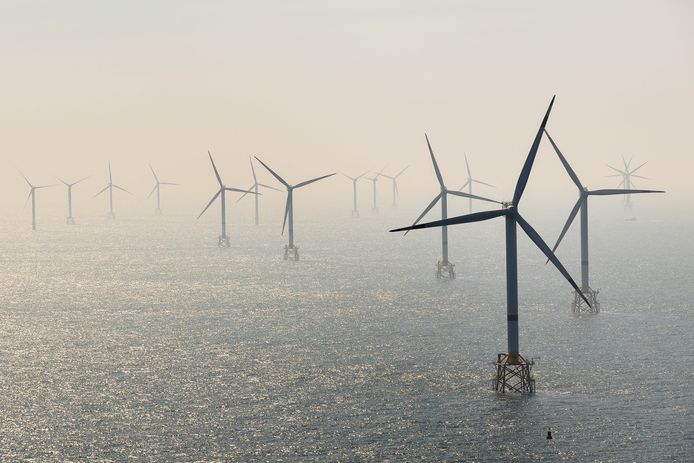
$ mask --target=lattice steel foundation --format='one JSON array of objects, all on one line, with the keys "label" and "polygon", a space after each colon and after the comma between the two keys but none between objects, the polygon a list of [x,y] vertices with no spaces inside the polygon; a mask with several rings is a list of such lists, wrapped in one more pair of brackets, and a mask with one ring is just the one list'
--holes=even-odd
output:
[{"label": "lattice steel foundation", "polygon": [[292,246],[286,245],[284,249],[284,260],[299,261],[299,248],[296,246]]},{"label": "lattice steel foundation", "polygon": [[455,279],[456,277],[455,268],[455,264],[450,262],[446,262],[438,261],[437,264],[436,278],[443,279]]},{"label": "lattice steel foundation", "polygon": [[230,240],[228,236],[224,235],[220,235],[218,238],[218,247],[221,248],[229,248],[230,246]]},{"label": "lattice steel foundation", "polygon": [[530,374],[534,363],[531,359],[529,363],[521,354],[505,354],[499,354],[495,364],[496,372],[496,377],[493,379],[494,391],[504,393],[508,392],[529,393],[535,393],[535,381]]},{"label": "lattice steel foundation", "polygon": [[572,313],[593,313],[595,314],[600,312],[600,304],[598,300],[598,296],[599,290],[594,290],[589,287],[582,288],[582,292],[586,299],[590,302],[590,306],[585,302],[578,292],[573,291]]}]

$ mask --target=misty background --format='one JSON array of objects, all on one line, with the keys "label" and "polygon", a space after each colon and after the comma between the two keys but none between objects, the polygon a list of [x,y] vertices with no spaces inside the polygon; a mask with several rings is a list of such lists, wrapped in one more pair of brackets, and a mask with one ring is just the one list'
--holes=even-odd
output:
[{"label": "misty background", "polygon": [[[107,183],[107,161],[112,163],[114,181],[135,194],[115,194],[117,218],[153,215],[154,199],[144,200],[154,184],[147,164],[152,164],[162,180],[180,183],[180,187],[161,188],[163,213],[193,219],[217,189],[206,151],[211,149],[226,185],[243,188],[252,185],[248,156],[257,155],[292,183],[334,171],[351,175],[383,169],[391,175],[410,164],[400,180],[400,211],[387,225],[404,225],[423,209],[438,190],[424,140],[427,131],[449,188],[461,187],[466,177],[463,154],[467,153],[475,177],[498,186],[477,188],[474,193],[500,200],[510,199],[522,163],[551,96],[558,96],[547,128],[588,188],[616,187],[620,178],[609,178],[606,162],[621,169],[622,155],[638,164],[649,161],[638,173],[650,178],[636,183],[639,188],[665,188],[668,194],[634,197],[635,214],[643,218],[673,218],[684,208],[690,208],[694,112],[694,62],[694,5],[688,1],[532,2],[426,2],[396,1],[333,3],[314,1],[279,2],[169,1],[99,3],[95,2],[4,1],[0,7],[0,53],[3,57],[0,153],[0,214],[17,218],[17,227],[30,228],[30,207],[22,207],[29,190],[16,169],[21,169],[35,185],[57,183],[57,176],[69,181],[91,176],[74,190],[75,218],[106,217],[107,196],[92,198]],[[575,190],[547,141],[543,141],[522,209],[530,216],[545,216],[559,228],[576,199]],[[337,176],[298,192],[296,210],[300,233],[302,220],[347,216],[351,208],[351,181]],[[38,191],[39,230],[61,226],[65,215],[65,187]],[[261,220],[280,226],[286,195],[267,191],[261,202]],[[228,201],[232,238],[234,222],[252,223],[252,200],[237,204]],[[621,197],[591,202],[591,214],[621,214]],[[390,180],[379,180],[379,205],[386,214],[392,201]],[[360,182],[360,209],[367,218],[371,204],[371,184]],[[216,230],[219,212],[213,207],[202,221]],[[277,184],[259,164],[256,169],[262,183]],[[453,201],[452,213],[466,212],[467,200]]]}]

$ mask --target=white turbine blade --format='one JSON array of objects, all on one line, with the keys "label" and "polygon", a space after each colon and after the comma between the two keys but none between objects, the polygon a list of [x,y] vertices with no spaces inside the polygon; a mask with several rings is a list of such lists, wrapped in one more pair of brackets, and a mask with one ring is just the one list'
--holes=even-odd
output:
[{"label": "white turbine blade", "polygon": [[410,166],[408,165],[395,175],[394,177],[397,178],[405,172]]},{"label": "white turbine blade", "polygon": [[610,195],[629,194],[652,193],[665,193],[661,190],[654,190],[632,189],[602,189],[600,190],[588,191],[588,195]]},{"label": "white turbine blade", "polygon": [[466,181],[458,190],[458,191],[462,191],[470,182],[470,180]]},{"label": "white turbine blade", "polygon": [[29,193],[26,199],[23,207],[27,207],[26,206],[29,200],[30,199],[33,192],[33,188],[31,188]]},{"label": "white turbine blade", "polygon": [[249,187],[247,191],[244,191],[243,195],[242,195],[238,198],[236,202],[238,203],[240,201],[248,194],[255,185],[251,185],[253,186]]},{"label": "white turbine blade", "polygon": [[478,183],[483,185],[491,187],[496,188],[494,185],[486,183],[482,181],[474,179],[472,179],[472,182]]},{"label": "white turbine blade", "polygon": [[149,166],[151,171],[153,175],[154,176],[155,182],[160,183],[158,178],[151,164]]},{"label": "white turbine blade", "polygon": [[630,171],[630,175],[631,173],[633,176],[634,172],[635,172],[648,163],[648,161],[645,162],[634,169]]},{"label": "white turbine blade", "polygon": [[618,185],[617,188],[620,188],[623,184],[624,186],[625,180],[623,176],[622,175],[622,179],[621,181]]},{"label": "white turbine blade", "polygon": [[208,155],[210,160],[216,177],[221,188],[222,186],[223,188],[223,183],[220,175],[218,171],[211,155],[210,151],[208,149]]},{"label": "white turbine blade", "polygon": [[260,193],[256,193],[250,190],[251,189],[247,190],[236,188],[228,187],[224,187],[224,190],[229,191],[242,193],[246,194],[250,194],[263,195]]},{"label": "white turbine blade", "polygon": [[290,185],[261,160],[256,156],[254,157],[279,181],[288,188],[290,188]]},{"label": "white turbine blade", "polygon": [[615,174],[607,175],[604,177],[624,177],[624,174],[620,173],[621,174]]},{"label": "white turbine blade", "polygon": [[289,200],[290,197],[288,193],[285,209],[285,212],[283,222],[282,230],[281,235],[285,234],[284,233],[285,228],[287,219],[289,212],[289,205],[290,207]]},{"label": "white turbine blade", "polygon": [[[439,193],[430,203],[424,210],[417,218],[413,223],[413,226],[418,224],[419,221],[433,208],[440,199],[441,197],[441,193]],[[410,230],[406,231],[405,235],[409,232],[409,231]]]},{"label": "white turbine blade", "polygon": [[109,179],[109,183],[112,183],[112,174],[110,162],[108,163]]},{"label": "white turbine blade", "polygon": [[469,179],[472,178],[467,156],[466,153],[464,155],[466,167],[467,173]]},{"label": "white turbine blade", "polygon": [[342,175],[347,178],[353,181],[356,179],[348,175],[341,172],[341,176]]},{"label": "white turbine blade", "polygon": [[87,176],[85,177],[84,177],[73,183],[70,185],[74,185],[73,186],[82,182],[90,177],[91,176]]},{"label": "white turbine blade", "polygon": [[146,199],[149,199],[154,192],[155,192],[157,188],[157,184],[155,184],[155,185],[151,191],[147,196]]},{"label": "white turbine blade", "polygon": [[295,189],[300,188],[307,185],[318,181],[332,176],[336,174],[334,173],[330,173],[332,174],[325,175],[309,180],[300,183],[294,186]]},{"label": "white turbine blade", "polygon": [[121,187],[114,184],[113,183],[112,187],[127,193],[133,195],[131,192]]},{"label": "white turbine blade", "polygon": [[520,214],[516,213],[516,222],[518,223],[528,236],[547,257],[565,278],[580,295],[589,307],[591,307],[590,303],[585,297],[571,276],[559,260],[554,254],[536,231],[531,227],[529,223],[524,220]]},{"label": "white turbine blade", "polygon": [[647,177],[641,176],[639,175],[631,174],[631,178],[632,177],[643,179],[650,179]]},{"label": "white turbine blade", "polygon": [[544,132],[549,140],[554,150],[568,174],[580,191],[584,191],[584,188],[573,169],[571,167],[566,159],[563,155],[546,129],[545,128]]},{"label": "white turbine blade", "polygon": [[414,225],[406,227],[390,230],[390,232],[409,231],[409,230],[447,226],[459,224],[469,223],[482,221],[509,214],[509,209],[500,209],[488,211],[478,212],[455,217],[422,224]]},{"label": "white turbine blade", "polygon": [[[552,252],[556,251],[560,243],[567,232],[576,216],[579,211],[582,204],[586,199],[584,195],[580,195],[580,196],[575,205],[572,209],[564,226],[553,248],[552,247]],[[547,263],[549,262],[549,258],[546,262]]]},{"label": "white turbine blade", "polygon": [[30,187],[31,188],[33,188],[33,186],[25,175],[20,171],[19,170],[20,176],[21,174],[23,178],[24,178],[26,182]]},{"label": "white turbine blade", "polygon": [[202,211],[197,217],[196,220],[200,218],[209,207],[216,199],[221,193],[222,191],[222,189],[221,189],[217,191],[217,192],[208,203]]},{"label": "white turbine blade", "polygon": [[254,179],[254,185],[258,183],[257,180],[256,175],[253,164],[252,159],[253,158],[249,156],[249,162],[251,167],[253,179]]},{"label": "white turbine blade", "polygon": [[611,166],[606,164],[607,167],[617,172],[622,175],[627,175],[627,173]]},{"label": "white turbine blade", "polygon": [[446,190],[446,193],[449,194],[453,195],[467,198],[480,200],[494,203],[499,204],[501,204],[501,202],[494,200],[475,195],[471,195],[471,194],[460,191]]},{"label": "white turbine blade", "polygon": [[382,174],[382,176],[392,180],[396,179],[395,178],[395,177],[384,174]]},{"label": "white turbine blade", "polygon": [[56,177],[58,180],[66,186],[70,186],[72,185],[68,183],[59,177]]},{"label": "white turbine blade", "polygon": [[169,182],[159,182],[160,185],[166,185],[177,186],[181,186],[177,183]]},{"label": "white turbine blade", "polygon": [[102,193],[107,190],[110,186],[111,185],[108,185],[105,187],[93,196],[95,197],[99,196]]},{"label": "white turbine blade", "polygon": [[261,183],[258,183],[258,186],[262,187],[276,191],[281,191],[281,190],[272,186]]},{"label": "white turbine blade", "polygon": [[368,173],[368,171],[365,172],[355,178],[355,180],[357,180],[362,177]]},{"label": "white turbine blade", "polygon": [[36,189],[47,188],[52,187],[57,185],[52,184],[50,185],[44,185],[33,187]]},{"label": "white turbine blade", "polygon": [[430,155],[434,168],[436,176],[441,187],[445,188],[444,182],[441,173],[431,146],[428,137],[428,136],[425,132],[425,137]]}]

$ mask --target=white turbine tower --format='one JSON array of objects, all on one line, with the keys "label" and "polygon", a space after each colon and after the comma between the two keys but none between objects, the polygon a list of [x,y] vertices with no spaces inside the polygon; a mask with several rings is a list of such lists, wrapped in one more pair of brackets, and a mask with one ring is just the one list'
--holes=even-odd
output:
[{"label": "white turbine tower", "polygon": [[377,198],[377,183],[378,179],[382,174],[382,173],[385,168],[385,166],[382,170],[377,173],[375,173],[374,177],[368,178],[367,176],[366,180],[368,180],[372,182],[373,197],[373,202],[372,213],[376,214],[378,213]]},{"label": "white turbine tower", "polygon": [[[458,191],[462,191],[467,186],[469,195],[472,195],[472,184],[476,183],[494,188],[495,186],[476,179],[471,176],[471,172],[466,154],[465,155],[465,159],[467,174],[467,179],[465,184],[461,187],[460,187]],[[472,213],[472,197],[469,200],[469,213]]]},{"label": "white turbine tower", "polygon": [[[635,186],[632,178],[646,179],[648,178],[634,173],[643,167],[648,161],[644,162],[634,169],[631,169],[631,162],[633,161],[633,157],[627,162],[623,155],[622,157],[624,167],[624,171],[608,165],[609,168],[617,172],[617,174],[609,175],[606,177],[621,177],[622,179],[617,188],[623,187],[625,189],[631,189]],[[627,213],[631,213],[632,210],[631,197],[630,193],[625,195],[624,208]]]},{"label": "white turbine tower", "polygon": [[382,175],[385,177],[391,179],[392,183],[393,202],[392,207],[397,209],[397,201],[399,194],[398,186],[397,185],[397,181],[398,177],[404,173],[410,166],[407,166],[404,168],[394,176],[390,176],[385,174]]},{"label": "white turbine tower", "polygon": [[325,175],[292,185],[287,182],[256,156],[255,158],[281,183],[286,187],[287,193],[287,197],[282,232],[283,235],[285,227],[288,221],[288,243],[285,247],[284,252],[284,259],[298,261],[299,257],[298,247],[294,243],[293,216],[293,194],[294,190],[305,186],[331,176],[335,175],[335,173]]},{"label": "white turbine tower", "polygon": [[[441,219],[444,220],[448,217],[447,212],[447,203],[448,195],[458,196],[473,199],[477,199],[502,204],[497,201],[458,191],[451,190],[446,187],[432,148],[427,135],[425,134],[427,145],[436,176],[440,187],[440,192],[430,203],[413,223],[415,225],[435,206],[437,202],[441,201]],[[448,229],[444,225],[441,230],[442,234],[442,255],[441,260],[437,262],[437,268],[436,277],[454,279],[456,275],[455,272],[455,264],[449,261],[448,242]]]},{"label": "white turbine tower", "polygon": [[154,187],[146,198],[149,199],[156,191],[156,205],[155,214],[160,215],[162,214],[160,203],[160,185],[166,185],[177,186],[177,183],[167,182],[161,182],[158,177],[150,163],[149,166],[154,178],[155,182]]},{"label": "white turbine tower", "polygon": [[360,217],[357,200],[357,181],[367,173],[366,172],[356,177],[352,177],[347,175],[343,173],[342,175],[351,180],[353,187],[353,203],[352,218],[356,218]]},{"label": "white turbine tower", "polygon": [[108,165],[109,177],[109,181],[107,185],[94,196],[94,197],[98,196],[105,191],[108,190],[109,202],[109,209],[108,218],[113,219],[115,218],[113,203],[113,188],[117,189],[132,195],[132,193],[125,189],[113,183],[112,176],[111,166],[109,161]]},{"label": "white turbine tower", "polygon": [[81,182],[87,179],[89,177],[85,177],[75,182],[69,183],[59,178],[59,179],[67,188],[68,215],[66,219],[66,224],[76,224],[73,216],[72,199],[72,187]]},{"label": "white turbine tower", "polygon": [[401,228],[391,231],[401,231],[476,222],[504,216],[505,220],[506,238],[507,331],[507,353],[499,354],[495,363],[496,371],[494,382],[495,390],[499,392],[535,392],[535,382],[531,375],[533,360],[528,361],[519,352],[518,310],[517,240],[516,233],[518,224],[528,236],[555,266],[579,294],[579,288],[564,267],[541,237],[519,213],[518,206],[529,178],[536,154],[554,101],[553,97],[532,145],[517,182],[512,202],[504,203],[502,210],[492,210],[464,215],[448,219]]},{"label": "white turbine tower", "polygon": [[27,202],[31,199],[32,209],[32,230],[36,230],[37,226],[36,225],[36,190],[51,187],[55,185],[44,185],[36,186],[32,184],[24,174],[20,172],[20,173],[30,188],[29,193],[25,202],[25,207]]},{"label": "white turbine tower", "polygon": [[[571,167],[547,131],[544,131],[569,176],[579,190],[579,197],[568,218],[552,250],[554,253],[580,210],[581,215],[580,222],[581,252],[581,294],[575,292],[572,305],[572,311],[578,313],[582,312],[599,313],[600,307],[597,297],[598,292],[590,287],[589,280],[588,223],[588,198],[591,196],[624,195],[646,193],[662,193],[663,191],[656,190],[612,189],[589,190],[584,187]],[[584,305],[582,295],[589,301],[591,305]]]},{"label": "white turbine tower", "polygon": [[[238,192],[243,193],[248,193],[248,191],[246,190],[225,186],[217,169],[210,152],[208,150],[208,155],[216,178],[219,184],[219,190],[216,192],[197,218],[198,220],[219,196],[221,199],[221,233],[218,239],[218,247],[229,247],[231,244],[226,232],[226,191]],[[249,192],[253,194],[258,194],[260,193]]]},{"label": "white turbine tower", "polygon": [[255,225],[259,225],[259,187],[270,189],[276,191],[282,191],[266,184],[259,183],[257,180],[256,174],[254,170],[253,162],[251,157],[249,157],[254,183],[248,190],[249,191],[245,193],[236,201],[238,202],[245,197],[248,192],[255,192]]}]

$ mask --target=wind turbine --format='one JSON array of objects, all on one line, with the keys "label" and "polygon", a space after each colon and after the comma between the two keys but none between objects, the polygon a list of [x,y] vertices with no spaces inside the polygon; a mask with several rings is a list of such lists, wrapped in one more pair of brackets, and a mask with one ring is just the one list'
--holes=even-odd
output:
[{"label": "wind turbine", "polygon": [[[467,185],[468,189],[468,193],[472,196],[472,183],[476,183],[484,185],[495,188],[495,186],[476,179],[472,177],[467,157],[465,153],[465,161],[467,173],[467,178],[466,183],[457,191],[462,191]],[[472,213],[472,199],[474,198],[469,198],[469,213]]]},{"label": "wind turbine", "polygon": [[[439,167],[427,135],[425,134],[427,145],[436,176],[440,187],[440,192],[430,203],[413,223],[415,225],[435,206],[437,202],[441,201],[441,216],[442,220],[447,219],[447,203],[448,195],[458,196],[492,202],[500,204],[499,202],[467,193],[448,189],[445,184]],[[437,268],[436,277],[454,279],[455,277],[455,264],[449,261],[448,244],[448,231],[446,226],[442,226],[442,255],[441,260],[437,262]]]},{"label": "wind turbine", "polygon": [[293,194],[294,190],[305,186],[331,176],[335,175],[335,173],[328,174],[292,185],[288,183],[268,166],[256,156],[255,158],[281,183],[286,187],[287,193],[287,198],[283,223],[282,234],[284,233],[285,226],[288,221],[288,244],[285,246],[284,259],[298,261],[299,257],[298,247],[295,246],[294,241],[293,218]]},{"label": "wind turbine", "polygon": [[367,173],[366,172],[356,177],[352,177],[347,175],[343,173],[342,175],[351,180],[353,184],[353,204],[352,217],[357,219],[360,215],[358,210],[357,201],[357,181]]},{"label": "wind turbine", "polygon": [[160,205],[160,185],[168,185],[177,186],[177,183],[165,182],[161,182],[158,177],[150,163],[149,166],[155,180],[155,184],[149,195],[147,197],[148,200],[156,190],[156,208],[155,213],[160,216],[162,212]]},{"label": "wind turbine", "polygon": [[391,179],[392,183],[393,195],[393,203],[392,207],[397,209],[397,199],[399,195],[399,193],[397,185],[397,181],[398,177],[404,173],[408,168],[409,166],[404,167],[400,172],[393,176],[388,176],[390,175],[383,174],[384,177]]},{"label": "wind turbine", "polygon": [[249,157],[249,161],[251,166],[254,183],[237,201],[238,202],[245,197],[247,193],[253,191],[255,194],[255,225],[259,225],[259,187],[262,187],[277,191],[282,191],[278,189],[268,185],[264,184],[258,182],[251,157]]},{"label": "wind turbine", "polygon": [[109,209],[108,218],[113,219],[115,218],[114,210],[113,205],[113,188],[117,189],[132,195],[132,193],[125,189],[119,186],[114,184],[112,178],[112,174],[110,162],[108,164],[109,177],[109,181],[107,185],[101,190],[96,194],[95,193],[94,197],[98,196],[105,191],[108,190],[109,194]]},{"label": "wind turbine", "polygon": [[[218,238],[218,247],[230,247],[230,240],[226,233],[226,191],[231,191],[235,192],[248,193],[249,191],[241,189],[225,186],[217,169],[210,152],[208,150],[208,154],[214,173],[219,184],[219,190],[216,192],[197,218],[198,219],[202,216],[212,203],[219,197],[221,197],[221,234]],[[253,194],[258,194],[260,193],[249,192]]]},{"label": "wind turbine", "polygon": [[36,190],[40,189],[55,186],[53,185],[44,185],[36,186],[32,184],[24,174],[20,172],[23,177],[30,188],[30,191],[25,202],[25,205],[31,198],[32,210],[32,230],[36,230]]},{"label": "wind turbine", "polygon": [[[660,193],[664,191],[655,190],[611,189],[588,190],[582,183],[547,131],[544,131],[569,176],[579,190],[579,197],[568,218],[552,250],[554,253],[580,210],[581,264],[581,294],[575,293],[572,308],[573,312],[584,312],[599,313],[600,307],[597,297],[598,291],[593,290],[589,284],[589,263],[588,240],[588,197],[593,196],[622,195],[645,193]],[[582,295],[590,301],[590,305],[584,306]]]},{"label": "wind turbine", "polygon": [[518,224],[528,236],[555,266],[579,294],[579,288],[564,267],[541,237],[519,213],[518,207],[529,178],[541,139],[554,101],[553,97],[546,112],[517,181],[512,201],[503,203],[502,209],[479,212],[393,230],[392,232],[477,222],[499,217],[505,217],[506,241],[507,344],[507,353],[499,354],[495,363],[496,371],[494,382],[495,390],[499,392],[534,392],[535,382],[530,375],[534,362],[526,360],[519,352],[518,308],[517,242],[516,233]]},{"label": "wind turbine", "polygon": [[85,177],[75,182],[69,183],[59,178],[59,179],[67,188],[68,211],[68,215],[66,221],[67,224],[75,224],[74,218],[72,214],[72,187],[77,184],[87,179],[89,177]]},{"label": "wind turbine", "polygon": [[373,192],[373,202],[372,213],[376,214],[378,213],[377,200],[377,181],[379,177],[380,176],[381,176],[383,171],[385,168],[385,166],[382,170],[377,173],[375,173],[374,177],[370,178],[367,177],[366,180],[368,180],[372,182]]},{"label": "wind turbine", "polygon": [[[631,169],[631,162],[633,161],[633,157],[627,162],[623,155],[622,159],[624,167],[623,171],[614,167],[606,165],[611,169],[617,172],[617,174],[608,175],[607,177],[623,177],[617,188],[623,187],[625,189],[630,189],[634,186],[632,178],[646,179],[648,178],[635,174],[635,172],[644,166],[648,161],[644,162],[634,169]],[[630,213],[632,209],[631,198],[630,194],[626,194],[624,203],[625,211]]]}]

